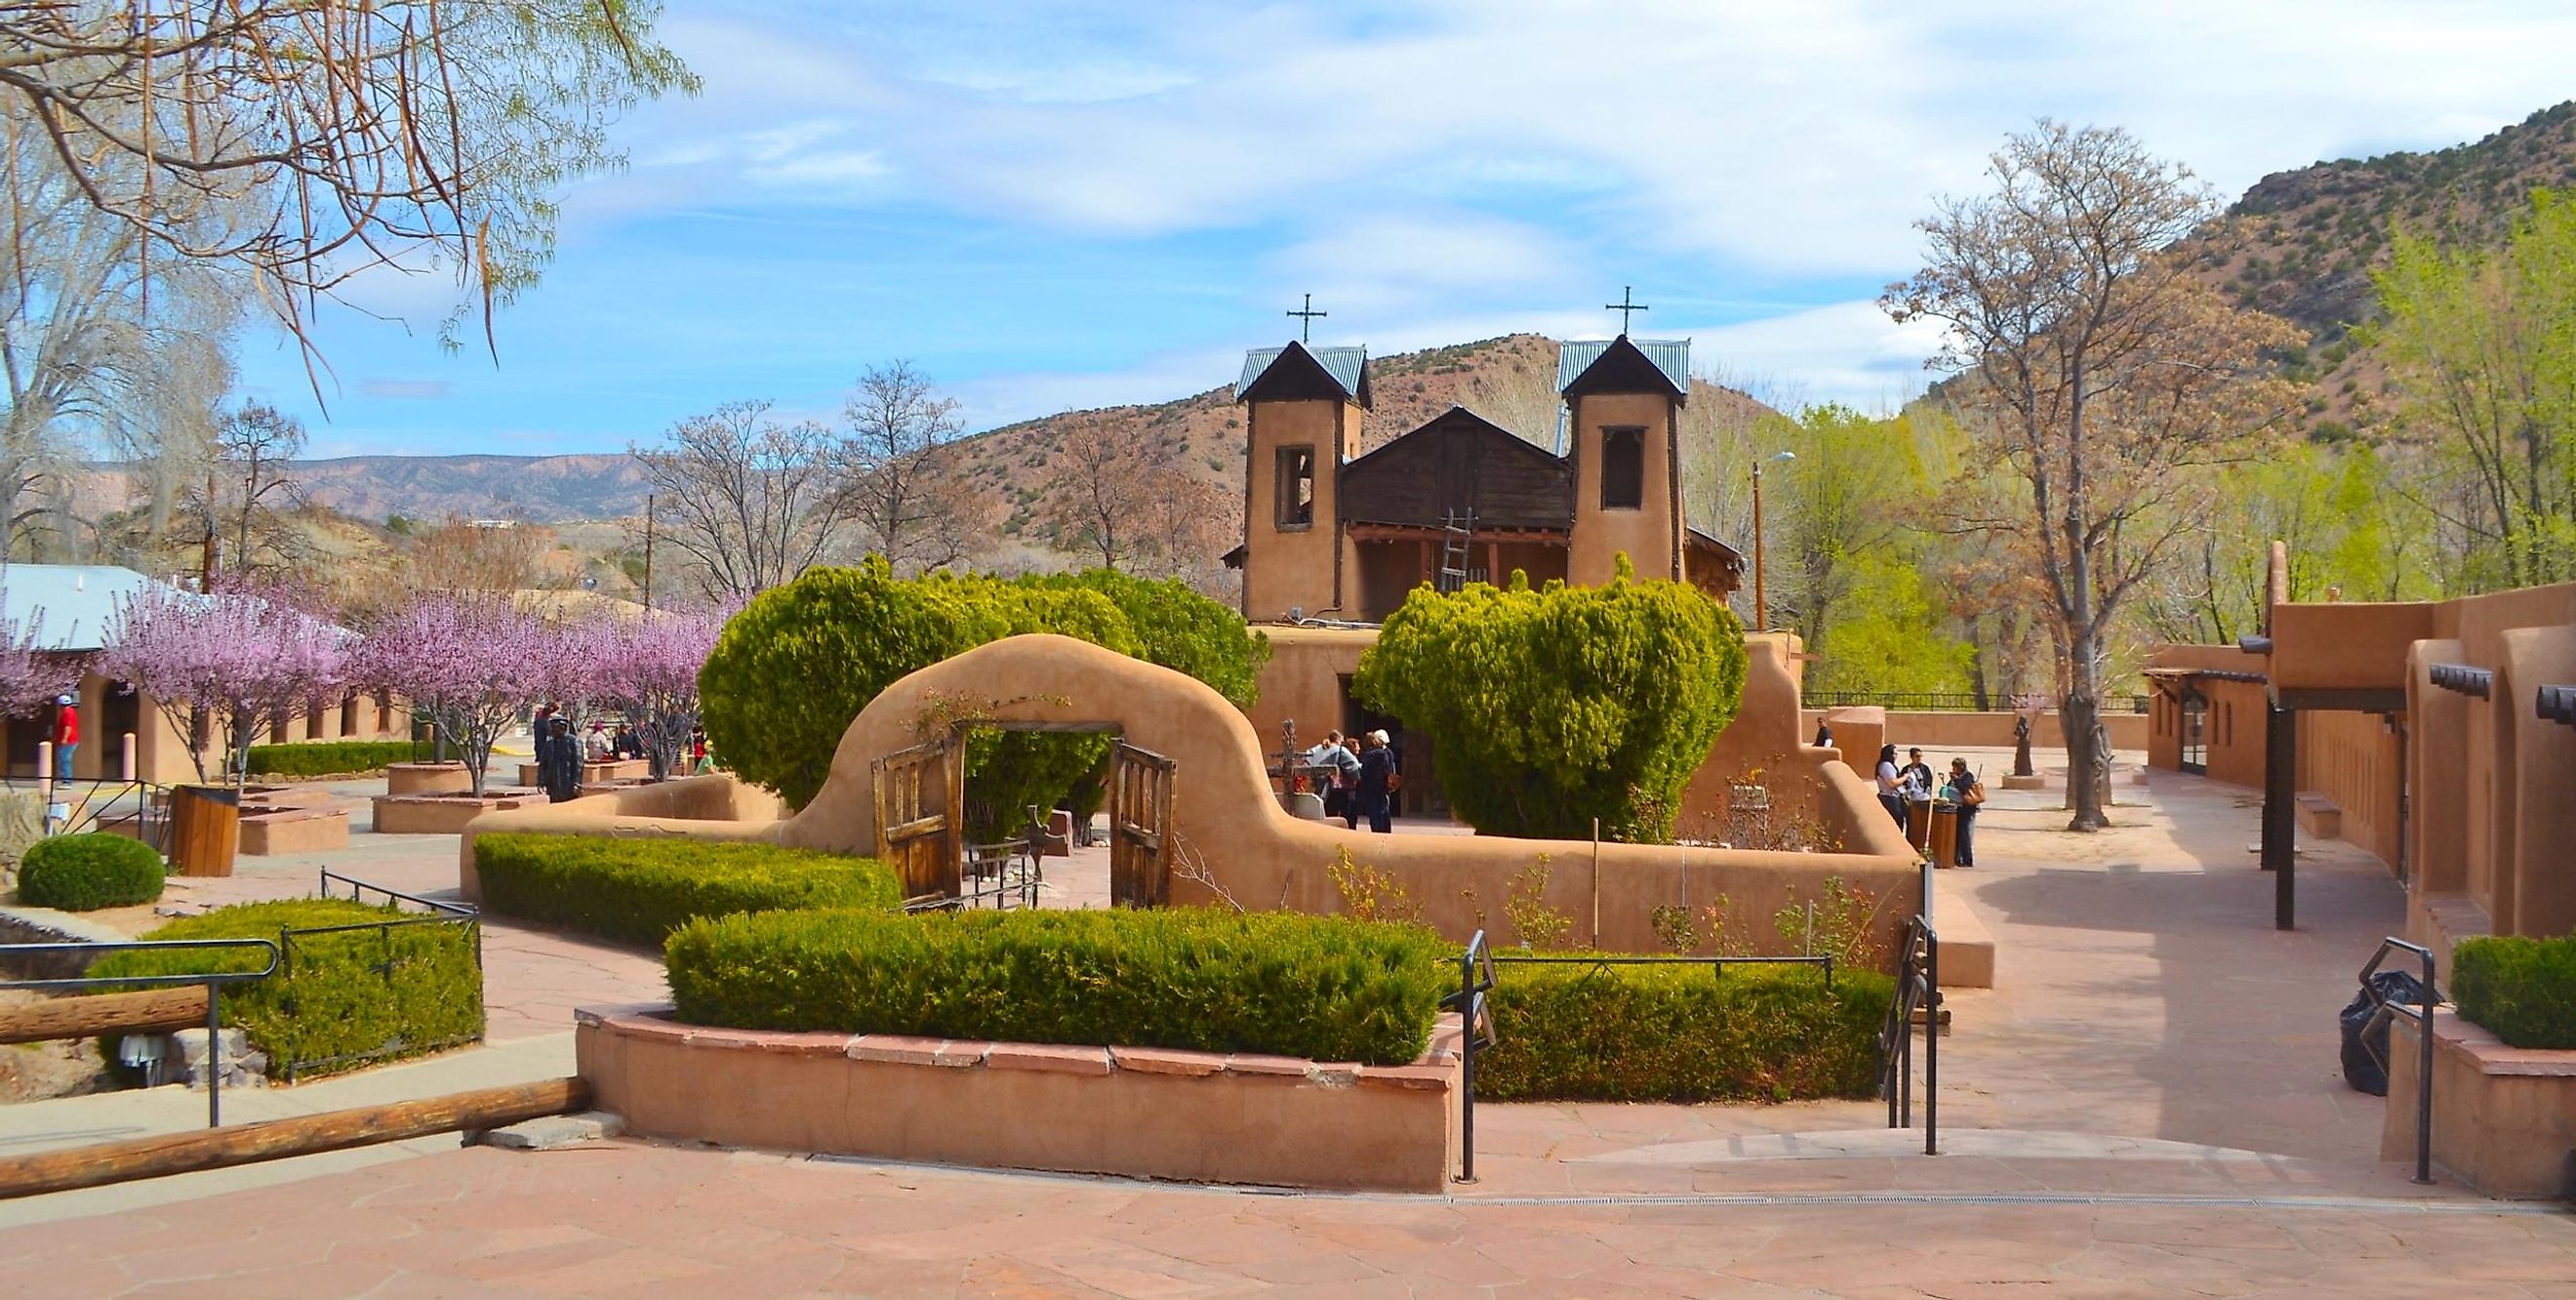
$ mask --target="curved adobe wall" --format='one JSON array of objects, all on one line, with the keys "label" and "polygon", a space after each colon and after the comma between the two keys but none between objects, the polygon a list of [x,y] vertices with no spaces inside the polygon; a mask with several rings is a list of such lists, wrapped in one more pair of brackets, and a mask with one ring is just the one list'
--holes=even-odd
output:
[{"label": "curved adobe wall", "polygon": [[[1251,723],[1221,696],[1193,678],[1071,638],[1029,634],[987,644],[899,679],[871,702],[845,733],[825,785],[812,802],[775,832],[782,844],[862,854],[875,848],[871,760],[917,743],[925,719],[951,715],[961,703],[997,721],[1099,725],[1176,762],[1173,832],[1190,856],[1205,863],[1215,886],[1244,907],[1326,913],[1342,910],[1331,872],[1343,852],[1401,886],[1421,906],[1424,920],[1456,939],[1487,923],[1499,930],[1510,879],[1546,855],[1550,867],[1544,901],[1575,921],[1570,939],[1616,950],[1655,951],[1651,910],[1670,903],[1698,909],[1726,894],[1743,933],[1765,951],[1788,948],[1766,920],[1777,910],[1814,899],[1826,876],[1837,875],[1882,897],[1881,920],[1890,940],[1919,904],[1920,879],[1912,853],[1881,843],[1894,833],[1851,808],[1830,807],[1825,819],[1874,851],[1820,855],[1443,835],[1378,836],[1293,818],[1278,807]],[[1819,767],[1829,806],[1859,798],[1857,778],[1837,763]],[[1216,902],[1209,886],[1175,877],[1173,903]]]}]

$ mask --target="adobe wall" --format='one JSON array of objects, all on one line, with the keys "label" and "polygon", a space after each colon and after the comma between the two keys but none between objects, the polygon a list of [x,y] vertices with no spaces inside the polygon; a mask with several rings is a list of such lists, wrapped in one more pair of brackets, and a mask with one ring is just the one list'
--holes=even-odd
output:
[{"label": "adobe wall", "polygon": [[1268,637],[1273,652],[1257,678],[1257,701],[1247,712],[1266,762],[1278,752],[1283,721],[1295,720],[1300,750],[1321,742],[1326,731],[1340,728],[1343,721],[1339,679],[1355,674],[1360,657],[1377,638],[1376,630],[1287,626],[1274,626],[1254,629]]},{"label": "adobe wall", "polygon": [[[1242,610],[1253,621],[1284,620],[1295,607],[1310,616],[1328,616],[1328,611],[1357,604],[1359,594],[1355,558],[1347,553],[1338,513],[1337,482],[1342,450],[1357,442],[1363,412],[1357,405],[1338,400],[1254,401],[1243,406],[1248,426]],[[1312,523],[1284,530],[1277,524],[1279,448],[1309,446],[1315,454]]]},{"label": "adobe wall", "polygon": [[[2015,743],[2015,712],[1880,710],[1886,736],[1902,749],[1919,746],[1928,750],[1960,748],[2011,748]],[[2132,751],[2150,748],[2150,716],[2145,714],[2111,713],[2102,718],[2114,750]],[[2044,710],[2033,716],[2031,731],[2033,750],[2063,750],[2063,732],[2055,710]],[[1803,712],[1803,729],[1811,738],[1818,722],[1826,719],[1826,710],[1808,709]],[[1834,727],[1838,743],[1844,738],[1842,726]]]},{"label": "adobe wall", "polygon": [[[1628,554],[1639,578],[1682,579],[1670,448],[1677,412],[1668,394],[1602,394],[1574,398],[1572,416],[1575,471],[1575,513],[1570,536],[1568,581],[1577,586],[1604,586],[1615,577],[1617,553]],[[1639,509],[1603,510],[1601,506],[1601,432],[1608,427],[1645,428],[1641,504]]]},{"label": "adobe wall", "polygon": [[1418,1193],[1443,1192],[1459,1151],[1460,1072],[1456,1018],[1446,1016],[1425,1057],[1409,1066],[1378,1067],[1249,1054],[698,1028],[675,1022],[666,1007],[585,1008],[576,1013],[576,1065],[600,1109],[618,1114],[632,1134],[729,1146],[992,1168],[1032,1169],[1233,1184]]},{"label": "adobe wall", "polygon": [[2392,867],[2403,859],[2398,834],[2401,771],[2399,765],[2401,744],[2398,731],[2387,715],[2352,711],[2303,710],[2298,716],[2298,790],[2323,795],[2339,814],[2339,838],[2369,852]]},{"label": "adobe wall", "polygon": [[461,827],[459,889],[466,902],[481,902],[475,855],[475,839],[486,833],[570,834],[722,842],[775,842],[784,825],[785,805],[773,792],[743,782],[729,773],[715,773],[614,790],[560,803],[548,803],[539,798],[508,809],[477,815]]},{"label": "adobe wall", "polygon": [[846,732],[822,792],[776,833],[781,844],[865,855],[876,850],[870,763],[915,742],[932,695],[987,704],[996,721],[1101,725],[1176,761],[1173,838],[1186,859],[1204,864],[1204,879],[1175,876],[1173,903],[1215,903],[1221,893],[1248,908],[1330,913],[1344,909],[1331,874],[1344,855],[1392,880],[1421,906],[1424,921],[1459,941],[1481,926],[1509,927],[1500,920],[1512,876],[1547,858],[1546,904],[1575,920],[1570,940],[1618,950],[1655,951],[1651,910],[1667,903],[1699,908],[1727,894],[1760,951],[1786,952],[1789,944],[1763,923],[1775,911],[1813,900],[1829,875],[1879,894],[1889,941],[1921,901],[1916,861],[1860,817],[1858,780],[1826,765],[1827,817],[1868,850],[1835,854],[1776,853],[1474,836],[1375,835],[1297,819],[1279,808],[1265,772],[1262,743],[1248,718],[1194,679],[1070,638],[1035,634],[990,643],[902,678],[872,701]]}]

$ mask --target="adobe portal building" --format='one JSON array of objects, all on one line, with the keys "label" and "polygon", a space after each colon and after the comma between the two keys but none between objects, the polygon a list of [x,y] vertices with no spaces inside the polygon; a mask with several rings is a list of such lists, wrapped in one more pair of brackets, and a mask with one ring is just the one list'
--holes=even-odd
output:
[{"label": "adobe portal building", "polygon": [[1640,577],[1689,581],[1722,603],[1742,582],[1743,557],[1689,518],[1681,489],[1680,416],[1689,396],[1688,341],[1616,339],[1562,343],[1557,384],[1564,406],[1544,445],[1458,406],[1363,456],[1352,457],[1372,402],[1366,348],[1288,345],[1248,352],[1235,395],[1247,415],[1244,540],[1224,561],[1243,572],[1242,611],[1275,645],[1251,720],[1273,752],[1293,719],[1299,746],[1313,744],[1329,729],[1385,728],[1395,735],[1406,780],[1401,812],[1444,816],[1448,809],[1427,746],[1353,701],[1349,681],[1378,624],[1424,582],[1449,591],[1470,582],[1504,583],[1518,569],[1536,586],[1558,578],[1580,586],[1607,583],[1624,552]]}]

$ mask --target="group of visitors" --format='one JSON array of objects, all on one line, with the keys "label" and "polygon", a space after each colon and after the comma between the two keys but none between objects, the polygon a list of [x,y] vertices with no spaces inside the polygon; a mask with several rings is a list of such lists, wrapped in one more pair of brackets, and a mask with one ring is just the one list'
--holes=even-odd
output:
[{"label": "group of visitors", "polygon": [[1985,786],[1964,758],[1953,758],[1945,776],[1936,783],[1934,770],[1925,763],[1920,747],[1907,750],[1908,762],[1899,767],[1894,744],[1883,745],[1876,766],[1877,797],[1901,829],[1908,827],[1908,810],[1911,805],[1934,802],[1953,806],[1957,819],[1955,866],[1973,867],[1973,830],[1975,818],[1986,799]]},{"label": "group of visitors", "polygon": [[1395,750],[1385,730],[1373,730],[1346,741],[1341,731],[1328,731],[1325,741],[1305,752],[1307,766],[1330,771],[1323,797],[1327,817],[1340,816],[1348,829],[1356,829],[1360,818],[1367,817],[1373,833],[1390,833],[1395,792],[1401,788],[1401,774]]},{"label": "group of visitors", "polygon": [[[585,732],[576,734],[572,718],[556,703],[539,708],[532,723],[534,756],[540,783],[552,803],[580,797],[585,765],[654,758],[658,747],[651,723],[639,729],[621,721],[614,724],[592,721]],[[692,726],[687,745],[686,771],[697,774],[712,770],[703,728]],[[656,779],[668,774],[656,771]]]}]

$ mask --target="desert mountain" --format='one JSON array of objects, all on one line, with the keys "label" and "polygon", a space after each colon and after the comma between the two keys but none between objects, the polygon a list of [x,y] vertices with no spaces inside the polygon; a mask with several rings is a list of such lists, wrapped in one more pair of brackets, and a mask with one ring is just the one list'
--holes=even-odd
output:
[{"label": "desert mountain", "polygon": [[2372,272],[2386,265],[2393,231],[2400,228],[2447,242],[2490,243],[2499,240],[2538,188],[2576,188],[2576,101],[2553,106],[2475,142],[2427,153],[2402,153],[2326,162],[2266,176],[2230,207],[2223,222],[2203,236],[2213,269],[2241,302],[2282,316],[2310,331],[2309,349],[2288,362],[2292,377],[2318,381],[2308,427],[2325,437],[2375,429],[2387,418],[2382,367],[2355,329],[2378,318]]}]

